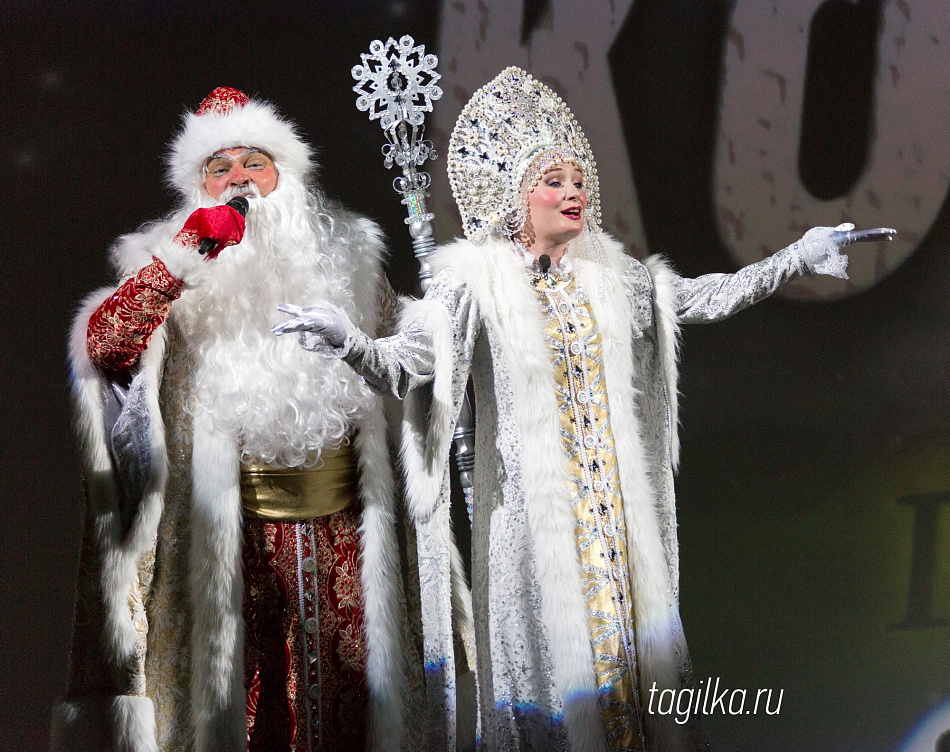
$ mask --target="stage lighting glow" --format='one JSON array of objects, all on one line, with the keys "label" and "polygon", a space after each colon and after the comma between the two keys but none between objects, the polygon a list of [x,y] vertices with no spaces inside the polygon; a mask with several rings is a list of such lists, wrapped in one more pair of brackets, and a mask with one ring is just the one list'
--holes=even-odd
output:
[{"label": "stage lighting glow", "polygon": [[950,752],[950,697],[947,697],[941,704],[924,714],[916,723],[903,742],[898,748],[896,752]]}]

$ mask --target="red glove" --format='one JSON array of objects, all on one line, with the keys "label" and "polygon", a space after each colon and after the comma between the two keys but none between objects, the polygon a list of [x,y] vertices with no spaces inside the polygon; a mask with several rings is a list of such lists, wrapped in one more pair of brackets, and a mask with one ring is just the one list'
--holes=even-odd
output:
[{"label": "red glove", "polygon": [[208,238],[216,242],[214,249],[208,253],[208,258],[215,258],[223,248],[240,243],[245,233],[245,218],[235,209],[225,204],[209,208],[199,208],[189,216],[175,240],[182,245],[197,248],[202,239]]}]

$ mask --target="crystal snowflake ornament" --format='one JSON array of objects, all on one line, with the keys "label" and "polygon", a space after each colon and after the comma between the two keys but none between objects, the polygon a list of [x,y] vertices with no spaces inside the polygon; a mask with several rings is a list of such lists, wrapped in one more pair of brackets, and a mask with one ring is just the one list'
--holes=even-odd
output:
[{"label": "crystal snowflake ornament", "polygon": [[352,76],[358,83],[352,90],[359,95],[355,106],[361,111],[368,111],[370,120],[381,119],[381,128],[388,130],[401,121],[414,126],[422,125],[425,112],[431,112],[433,108],[432,102],[442,97],[442,90],[436,83],[442,76],[435,71],[439,58],[432,54],[426,54],[424,45],[415,46],[414,39],[406,34],[397,43],[391,36],[386,43],[376,40],[370,44],[370,54],[361,54],[362,64],[353,67]]},{"label": "crystal snowflake ornament", "polygon": [[370,120],[378,119],[389,142],[382,149],[387,170],[395,164],[402,168],[403,176],[394,180],[394,189],[400,194],[409,214],[406,224],[430,221],[434,216],[427,211],[425,201],[430,183],[429,175],[416,169],[437,155],[430,141],[423,139],[425,113],[433,111],[433,102],[442,97],[442,89],[435,83],[442,77],[435,70],[438,60],[434,54],[425,54],[424,44],[416,46],[412,37],[406,34],[397,42],[390,37],[385,44],[377,39],[370,44],[370,54],[361,54],[362,64],[353,67],[352,74],[357,83],[352,90],[358,94],[356,105],[360,111],[368,112]]}]

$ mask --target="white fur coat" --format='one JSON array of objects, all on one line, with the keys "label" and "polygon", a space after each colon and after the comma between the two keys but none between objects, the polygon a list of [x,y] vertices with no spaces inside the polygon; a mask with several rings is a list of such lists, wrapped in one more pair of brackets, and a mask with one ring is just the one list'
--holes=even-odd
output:
[{"label": "white fur coat", "polygon": [[[472,590],[481,740],[487,750],[511,750],[528,748],[593,752],[605,749],[574,531],[573,503],[567,490],[567,462],[560,437],[553,371],[538,303],[519,256],[502,240],[478,245],[461,240],[438,251],[434,265],[440,270],[424,300],[410,306],[403,318],[420,320],[432,336],[437,368],[430,386],[410,393],[405,410],[402,453],[411,508],[416,520],[422,579],[427,678],[433,713],[430,745],[451,748],[456,735],[451,603],[453,543],[449,526],[447,457],[468,375],[473,377],[476,399],[476,455],[472,558]],[[619,243],[600,235],[610,267],[604,280],[593,260],[575,260],[576,275],[587,292],[601,334],[628,536],[641,695],[655,683],[659,689],[690,686],[692,673],[678,611],[678,573],[672,474],[678,455],[676,427],[677,276],[657,257],[642,264],[625,255]],[[703,748],[701,731],[675,724],[668,715],[645,718],[650,750],[690,750]],[[455,607],[457,626],[465,633],[468,608]]]},{"label": "white fur coat", "polygon": [[[66,700],[54,709],[51,748],[57,752],[158,752],[152,669],[176,665],[185,689],[165,688],[160,710],[194,737],[189,747],[200,752],[242,752],[246,747],[246,716],[243,677],[243,627],[241,609],[241,516],[237,441],[200,414],[190,428],[180,411],[181,394],[176,407],[168,401],[167,362],[189,344],[174,336],[175,307],[170,320],[156,331],[141,361],[137,378],[147,403],[149,445],[142,464],[149,467],[144,495],[135,510],[123,510],[108,442],[109,387],[86,354],[86,328],[90,315],[114,288],[109,287],[91,295],[77,314],[70,343],[77,422],[85,468],[87,511],[80,576],[80,600],[93,604],[76,625],[73,662],[82,663],[82,676],[71,671],[71,689]],[[404,677],[399,556],[397,550],[393,481],[382,406],[377,403],[358,424],[355,440],[363,514],[361,526],[361,577],[366,600],[367,673],[371,699],[369,749],[399,750],[403,734]],[[161,526],[185,532],[189,548],[180,558],[188,581],[188,597],[181,614],[149,614],[149,586],[166,562],[152,560]],[[353,298],[363,315],[360,326],[378,336],[379,312],[373,310],[381,281],[382,242],[377,227],[366,220],[355,219],[364,242],[351,250],[358,256]],[[175,274],[188,275],[191,261],[171,241],[181,217],[125,238],[117,265],[121,275],[129,274],[158,255]],[[191,638],[158,656],[154,626],[173,616],[183,618]],[[177,457],[169,455],[170,432],[182,434],[192,460],[188,468],[175,467]],[[180,520],[167,520],[171,509],[186,510]]]}]

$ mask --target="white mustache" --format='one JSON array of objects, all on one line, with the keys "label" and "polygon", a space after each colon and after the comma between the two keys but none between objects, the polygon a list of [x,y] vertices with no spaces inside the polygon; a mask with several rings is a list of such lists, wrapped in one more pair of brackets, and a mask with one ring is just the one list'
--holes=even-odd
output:
[{"label": "white mustache", "polygon": [[252,183],[242,186],[233,186],[226,189],[219,198],[220,202],[225,203],[229,200],[237,196],[243,196],[250,195],[256,198],[261,198],[260,190],[256,184]]}]

